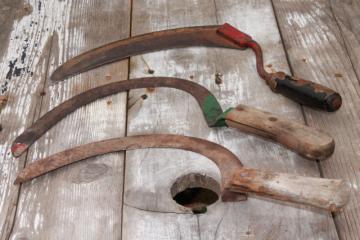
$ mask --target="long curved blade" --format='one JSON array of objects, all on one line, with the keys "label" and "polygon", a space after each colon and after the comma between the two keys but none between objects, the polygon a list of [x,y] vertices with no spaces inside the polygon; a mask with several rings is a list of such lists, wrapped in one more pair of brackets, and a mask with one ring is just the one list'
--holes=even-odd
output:
[{"label": "long curved blade", "polygon": [[42,175],[72,163],[92,157],[108,153],[121,151],[148,148],[173,148],[186,150],[201,154],[216,163],[220,170],[223,181],[229,179],[234,171],[242,167],[240,160],[231,152],[227,149],[218,144],[202,139],[191,137],[167,134],[155,134],[153,135],[142,135],[111,139],[87,144],[70,149],[64,151],[34,162],[30,164],[19,173],[15,183],[21,183]]},{"label": "long curved blade", "polygon": [[237,157],[227,149],[215,143],[198,138],[166,134],[156,134],[152,135],[143,135],[111,139],[87,144],[64,151],[34,162],[30,164],[24,169],[20,173],[17,177],[15,184],[21,183],[42,175],[72,163],[103,154],[125,150],[130,150],[148,148],[173,148],[186,150],[201,154],[216,163],[220,170],[222,182],[221,187],[223,201],[231,201],[244,200],[244,193],[253,193],[257,195],[278,200],[310,205],[332,211],[335,211],[345,206],[349,199],[350,191],[349,184],[343,180],[317,178],[305,177],[247,168],[243,168],[241,163]]},{"label": "long curved blade", "polygon": [[205,119],[209,127],[216,126],[226,126],[224,121],[216,121],[222,116],[223,112],[220,105],[214,96],[207,89],[196,83],[184,79],[165,77],[151,77],[149,78],[142,78],[116,82],[88,90],[62,103],[44,115],[15,139],[11,149],[13,156],[18,157],[32,144],[54,125],[69,114],[82,106],[101,98],[120,92],[126,91],[132,89],[158,87],[165,87],[179,89],[187,92],[193,96],[197,101],[201,108]]},{"label": "long curved blade", "polygon": [[117,41],[110,43],[84,53],[69,60],[55,70],[51,76],[52,81],[60,81],[70,76],[116,61],[132,56],[162,50],[174,48],[182,48],[194,46],[219,47],[221,48],[244,49],[241,47],[232,41],[218,34],[217,29],[221,26],[204,26],[200,27],[191,27],[174,29],[154,32]]}]

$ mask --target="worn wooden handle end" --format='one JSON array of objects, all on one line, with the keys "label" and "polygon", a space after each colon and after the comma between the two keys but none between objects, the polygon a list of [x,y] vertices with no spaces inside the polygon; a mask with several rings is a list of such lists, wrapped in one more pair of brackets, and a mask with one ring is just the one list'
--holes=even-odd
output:
[{"label": "worn wooden handle end", "polygon": [[244,193],[250,193],[275,199],[285,201],[309,205],[328,210],[333,212],[337,211],[345,206],[349,200],[350,192],[350,185],[344,180],[330,179],[307,177],[303,177],[294,175],[278,173],[267,171],[261,171],[256,169],[242,168],[234,173],[232,178],[227,187],[229,191]]},{"label": "worn wooden handle end", "polygon": [[342,104],[342,99],[340,94],[329,88],[319,84],[306,80],[296,78],[285,74],[281,72],[273,74],[273,79],[275,82],[275,91],[280,93],[285,96],[301,104],[308,106],[325,110],[331,112],[338,110]]},{"label": "worn wooden handle end", "polygon": [[226,124],[230,127],[234,127],[246,132],[262,136],[262,137],[269,138],[306,157],[313,160],[318,159],[322,160],[328,157],[333,153],[335,145],[334,141],[331,136],[321,131],[291,120],[285,119],[264,111],[243,105],[239,105],[234,109],[228,112],[225,118]]}]

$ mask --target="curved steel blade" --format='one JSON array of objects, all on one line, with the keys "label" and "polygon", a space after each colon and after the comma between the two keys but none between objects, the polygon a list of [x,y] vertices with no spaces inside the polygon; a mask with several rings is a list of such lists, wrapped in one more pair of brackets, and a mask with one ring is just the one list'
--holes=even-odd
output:
[{"label": "curved steel blade", "polygon": [[29,164],[19,173],[15,183],[21,183],[42,175],[72,163],[92,157],[108,153],[121,151],[148,148],[172,148],[181,149],[198,153],[210,159],[219,167],[222,178],[222,182],[228,181],[234,171],[242,167],[242,165],[240,161],[232,152],[218,144],[205,140],[193,137],[165,134],[156,134],[152,135],[142,135],[111,139],[87,144],[70,149],[64,151],[34,162]]},{"label": "curved steel blade", "polygon": [[217,33],[218,26],[203,26],[201,27],[190,27],[167,30],[149,33],[121,40],[113,42],[91,50],[75,57],[69,60],[55,70],[51,76],[52,81],[60,81],[70,76],[116,61],[132,56],[162,50],[174,48],[182,48],[194,46],[219,47],[222,48],[243,49],[243,47],[239,46],[234,42],[223,37]]},{"label": "curved steel blade", "polygon": [[142,78],[116,82],[91,89],[80,94],[62,103],[44,115],[15,139],[11,149],[13,156],[18,157],[32,144],[54,125],[70,113],[83,106],[100,98],[105,97],[120,92],[126,91],[131,89],[160,87],[165,87],[179,89],[187,92],[193,96],[197,101],[201,108],[205,119],[209,127],[216,126],[226,126],[225,122],[219,120],[223,113],[220,105],[210,91],[198,84],[184,79],[165,77],[151,77],[149,78]]},{"label": "curved steel blade", "polygon": [[152,135],[143,135],[111,139],[87,144],[64,151],[34,162],[30,164],[20,172],[15,182],[16,184],[24,182],[36,177],[70,164],[92,157],[108,153],[126,150],[130,150],[148,148],[173,148],[186,150],[201,154],[214,162],[219,168],[221,175],[221,193],[223,201],[234,201],[245,200],[244,193],[250,193],[269,198],[285,201],[315,206],[332,211],[336,211],[346,205],[349,199],[350,191],[349,184],[343,180],[329,179],[306,177],[260,170],[248,168],[244,168],[238,158],[231,152],[227,149],[215,143],[198,138],[166,134],[156,134]]}]

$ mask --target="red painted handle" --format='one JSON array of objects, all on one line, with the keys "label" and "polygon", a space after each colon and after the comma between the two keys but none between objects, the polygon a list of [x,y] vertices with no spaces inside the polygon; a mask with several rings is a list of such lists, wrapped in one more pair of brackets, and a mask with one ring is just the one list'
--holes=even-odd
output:
[{"label": "red painted handle", "polygon": [[227,23],[226,23],[219,28],[218,28],[217,32],[224,37],[235,43],[241,47],[245,48],[249,47],[253,50],[256,56],[256,64],[259,75],[265,80],[272,90],[281,94],[297,102],[311,107],[325,110],[330,112],[338,110],[342,103],[341,95],[335,91],[329,88],[314,82],[293,77],[280,72],[274,73],[269,73],[264,70],[262,51],[258,43],[252,39],[252,37],[244,33]]}]

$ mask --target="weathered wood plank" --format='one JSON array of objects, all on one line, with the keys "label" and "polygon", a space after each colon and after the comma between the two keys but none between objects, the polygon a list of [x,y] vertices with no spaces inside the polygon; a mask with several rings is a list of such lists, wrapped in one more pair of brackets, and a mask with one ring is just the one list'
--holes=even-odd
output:
[{"label": "weathered wood plank", "polygon": [[[170,150],[140,150],[128,152],[126,156],[125,187],[124,203],[129,206],[124,208],[123,239],[157,239],[161,236],[166,239],[291,239],[334,239],[338,239],[331,216],[327,213],[309,208],[252,198],[246,202],[236,203],[226,203],[218,202],[210,206],[207,213],[202,215],[190,215],[171,199],[170,188],[176,178],[188,173],[196,172],[208,175],[218,180],[219,172],[213,164],[197,155],[182,151]],[[312,176],[319,176],[316,164],[304,159],[276,144],[229,129],[209,129],[203,120],[200,110],[192,97],[177,90],[161,89],[131,90],[128,117],[128,135],[148,133],[163,133],[167,132],[202,137],[222,144],[236,153],[246,166]],[[195,48],[159,52],[131,58],[130,77],[149,76],[148,68],[152,69],[157,76],[175,76],[194,80],[209,88],[221,102],[223,108],[232,107],[239,103],[253,105],[296,120],[302,119],[302,114],[298,105],[278,95],[273,94],[256,73],[254,56],[251,51],[241,52],[230,50]],[[132,34],[136,35],[157,30],[186,26],[223,23],[227,21],[254,36],[264,48],[266,64],[270,64],[276,69],[288,70],[286,59],[270,1],[265,0],[253,1],[218,1],[214,3],[209,1],[159,1],[135,1],[133,7]],[[215,84],[215,76],[218,72],[222,73],[223,84],[219,85]],[[148,95],[146,99],[140,98],[144,94]]]},{"label": "weathered wood plank", "polygon": [[[307,1],[299,0],[293,1],[275,0],[274,4],[280,27],[291,65],[295,74],[311,80],[325,84],[339,91],[343,98],[343,107],[335,113],[316,112],[305,107],[305,114],[310,126],[320,126],[328,130],[335,140],[336,145],[334,155],[329,159],[321,162],[321,167],[325,177],[348,179],[352,185],[352,192],[351,201],[344,211],[334,216],[340,239],[358,239],[360,235],[360,212],[359,205],[360,193],[358,188],[360,184],[359,165],[359,149],[360,142],[359,113],[360,91],[359,80],[356,76],[353,67],[357,68],[358,63],[354,58],[358,49],[350,47],[357,45],[355,34],[344,28],[346,22],[340,23],[342,31],[338,28],[332,9],[336,12],[342,8],[346,9],[353,8],[354,12],[357,6],[342,2],[331,8],[330,1]],[[351,62],[347,52],[350,52]],[[347,43],[348,51],[344,48]],[[360,20],[355,18],[353,22]],[[353,16],[348,13],[348,17]]]},{"label": "weathered wood plank", "polygon": [[[11,239],[119,239],[121,235],[121,224],[123,164],[123,153],[118,153],[95,158],[90,160],[53,173],[22,186],[19,199],[19,204]],[[47,73],[47,78],[57,65],[65,60],[86,50],[116,39],[123,38],[129,36],[130,8],[130,0],[116,1],[86,0],[88,1],[42,1],[45,14],[53,16],[53,25],[54,34],[50,56],[50,66]],[[80,109],[62,121],[41,138],[29,151],[27,163],[56,152],[81,144],[107,138],[123,136],[125,132],[126,104],[126,92],[105,98]],[[89,88],[113,81],[118,81],[127,78],[128,61],[123,61],[80,75],[59,84],[51,85],[47,80],[39,117],[63,101]]]},{"label": "weathered wood plank", "polygon": [[18,186],[14,186],[13,182],[19,169],[24,165],[25,157],[15,160],[11,156],[10,148],[13,140],[23,129],[31,124],[34,118],[35,111],[40,106],[40,93],[43,88],[49,53],[53,22],[53,15],[49,16],[45,16],[44,9],[39,8],[38,1],[6,0],[0,2],[0,20],[1,24],[0,37],[0,94],[8,97],[7,103],[2,110],[0,116],[0,122],[2,126],[0,137],[0,233],[0,239],[8,239],[12,227],[17,204],[19,190]]},{"label": "weathered wood plank", "polygon": [[333,13],[336,21],[340,29],[340,31],[346,45],[348,55],[349,55],[353,66],[359,80],[360,72],[360,2],[355,0],[344,1],[334,0],[330,0],[330,6]]}]

